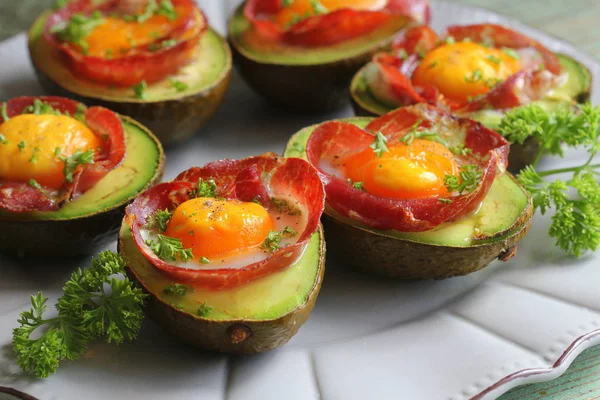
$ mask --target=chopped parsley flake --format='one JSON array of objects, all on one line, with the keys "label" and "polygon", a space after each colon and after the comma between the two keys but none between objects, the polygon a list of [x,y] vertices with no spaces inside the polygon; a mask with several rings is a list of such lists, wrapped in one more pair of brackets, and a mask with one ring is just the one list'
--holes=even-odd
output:
[{"label": "chopped parsley flake", "polygon": [[138,84],[132,87],[132,88],[134,92],[135,98],[140,99],[145,99],[146,97],[146,93],[147,85],[145,81],[145,79]]},{"label": "chopped parsley flake", "polygon": [[196,197],[216,197],[216,190],[217,186],[215,181],[212,179],[205,180],[200,177],[196,193]]},{"label": "chopped parsley flake", "polygon": [[482,177],[482,170],[476,165],[465,165],[462,169],[458,177],[454,175],[445,175],[444,184],[450,192],[457,192],[462,195],[464,192],[471,193],[477,188]]},{"label": "chopped parsley flake", "polygon": [[211,263],[210,262],[210,260],[206,257],[202,257],[199,259],[200,263],[205,264]]},{"label": "chopped parsley flake", "polygon": [[37,158],[37,153],[42,150],[38,147],[34,147],[32,151],[32,155],[30,159],[29,158],[29,162],[34,163],[32,164],[37,164],[38,159]]},{"label": "chopped parsley flake", "polygon": [[474,70],[473,70],[470,76],[466,76],[464,77],[464,81],[468,83],[475,83],[481,81],[483,77],[481,70],[478,68]]},{"label": "chopped parsley flake", "polygon": [[55,155],[64,163],[63,174],[67,182],[73,182],[73,174],[79,165],[92,164],[94,161],[94,151],[90,149],[85,152],[78,150],[71,156],[69,157],[60,156],[57,152],[57,149],[60,153],[60,148],[55,149]]},{"label": "chopped parsley flake", "polygon": [[213,312],[214,311],[214,307],[208,306],[204,303],[198,308],[197,314],[200,316],[205,316]]},{"label": "chopped parsley flake", "polygon": [[450,36],[446,37],[444,41],[446,45],[454,44],[455,42],[455,38],[453,36]]},{"label": "chopped parsley flake", "polygon": [[1,144],[5,145],[9,143],[8,139],[2,134],[0,134],[0,144]]},{"label": "chopped parsley flake", "polygon": [[174,213],[165,209],[163,210],[158,210],[152,215],[148,218],[147,223],[147,227],[151,229],[156,228],[163,233],[166,229],[168,223],[173,215]]},{"label": "chopped parsley flake", "polygon": [[26,146],[26,142],[27,141],[23,140],[17,144],[17,146],[19,149],[19,151],[23,151]]},{"label": "chopped parsley flake", "polygon": [[465,156],[471,154],[472,154],[472,149],[468,148],[463,145],[459,145],[457,146],[449,147],[449,149],[453,154],[458,155]]},{"label": "chopped parsley flake", "polygon": [[69,21],[58,24],[50,28],[50,32],[56,35],[61,42],[66,42],[77,45],[81,48],[82,53],[86,55],[89,46],[86,40],[85,40],[94,29],[105,22],[104,16],[98,11],[94,11],[89,17],[80,13],[73,15]]},{"label": "chopped parsley flake", "polygon": [[445,204],[451,204],[453,201],[450,199],[443,198],[439,198],[438,201]]},{"label": "chopped parsley flake", "polygon": [[171,85],[171,86],[175,88],[177,92],[182,92],[186,90],[187,90],[188,86],[187,84],[181,81],[170,78],[169,81]]},{"label": "chopped parsley flake", "polygon": [[502,62],[501,58],[498,57],[494,55],[490,55],[486,57],[489,61],[497,65],[498,65]]},{"label": "chopped parsley flake", "polygon": [[11,118],[8,117],[7,108],[7,104],[5,101],[0,107],[0,115],[5,123],[7,121]]},{"label": "chopped parsley flake", "polygon": [[517,60],[520,58],[519,54],[516,50],[506,47],[504,47],[500,50],[508,56],[516,60]]},{"label": "chopped parsley flake", "polygon": [[193,258],[192,249],[183,249],[183,245],[180,239],[169,237],[158,233],[156,241],[150,240],[146,240],[145,242],[150,248],[161,260],[172,261],[176,261],[178,256],[181,261],[187,261]]},{"label": "chopped parsley flake", "polygon": [[287,214],[288,215],[292,216],[301,215],[302,211],[297,207],[290,204],[287,200],[275,198],[271,198],[271,203],[275,208],[278,212]]},{"label": "chopped parsley flake", "polygon": [[386,144],[388,140],[381,132],[377,132],[375,136],[374,142],[369,146],[379,158],[382,157],[382,156],[384,152],[388,152],[389,150]]},{"label": "chopped parsley flake", "polygon": [[191,287],[183,284],[176,283],[176,284],[165,286],[163,289],[163,293],[168,295],[185,296],[188,292],[192,292],[194,290]]}]

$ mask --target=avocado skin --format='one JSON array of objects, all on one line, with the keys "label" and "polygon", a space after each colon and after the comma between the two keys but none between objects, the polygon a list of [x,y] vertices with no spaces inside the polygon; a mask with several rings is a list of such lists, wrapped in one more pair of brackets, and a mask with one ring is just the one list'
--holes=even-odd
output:
[{"label": "avocado skin", "polygon": [[462,247],[436,245],[417,242],[375,233],[354,225],[343,223],[325,210],[322,221],[328,235],[328,252],[338,263],[351,266],[368,273],[390,278],[409,280],[428,279],[441,279],[470,274],[485,267],[497,258],[501,258],[515,249],[518,242],[530,229],[534,210],[531,197],[528,206],[510,228],[497,234],[485,243]]},{"label": "avocado skin", "polygon": [[348,101],[348,88],[353,75],[365,64],[371,60],[373,54],[388,49],[392,39],[372,50],[359,56],[329,63],[313,65],[286,65],[262,63],[252,60],[241,53],[235,41],[230,37],[230,42],[236,67],[250,87],[271,102],[297,110],[312,112],[324,112],[338,109],[346,105]]},{"label": "avocado skin", "polygon": [[[119,230],[126,206],[134,200],[135,196],[112,208],[93,214],[71,219],[25,220],[18,220],[0,219],[0,252],[21,257],[48,257],[52,258],[65,257],[74,257],[88,255],[94,252],[98,246],[106,244],[112,241]],[[165,156],[160,141],[146,129],[143,130],[153,139],[161,154],[154,177],[141,191],[145,190],[161,181],[165,166]],[[128,117],[119,116],[130,124],[141,126]]]},{"label": "avocado skin", "polygon": [[[136,274],[135,270],[128,265],[125,267],[128,277],[139,286],[149,295],[146,302],[145,312],[153,321],[167,332],[183,342],[202,349],[232,354],[255,354],[270,350],[287,343],[307,320],[314,306],[320,290],[325,270],[325,242],[322,226],[319,230],[320,248],[319,267],[314,285],[305,303],[294,310],[276,319],[260,321],[239,320],[215,321],[181,311],[157,297],[146,287]],[[249,334],[242,342],[236,342],[236,333]],[[123,247],[119,238],[119,250]],[[127,262],[127,254],[122,254]]]},{"label": "avocado skin", "polygon": [[216,112],[223,100],[230,82],[231,74],[230,61],[225,77],[214,85],[204,91],[177,99],[151,102],[129,102],[125,100],[118,100],[112,101],[91,97],[86,97],[69,91],[52,80],[40,70],[32,58],[32,63],[41,86],[49,94],[57,96],[72,98],[85,104],[103,106],[121,114],[126,115],[138,121],[150,129],[165,147],[187,140],[198,132]]}]

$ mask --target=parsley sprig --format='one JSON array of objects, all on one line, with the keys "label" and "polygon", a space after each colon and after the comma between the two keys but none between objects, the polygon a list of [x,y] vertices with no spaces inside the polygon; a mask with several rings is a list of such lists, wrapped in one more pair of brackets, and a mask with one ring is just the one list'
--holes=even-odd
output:
[{"label": "parsley sprig", "polygon": [[130,281],[126,278],[124,269],[125,263],[120,255],[106,250],[92,260],[92,265],[88,269],[75,271],[63,287],[63,294],[58,300],[56,306],[59,315],[50,319],[45,317],[47,299],[41,292],[31,297],[32,308],[21,313],[18,320],[19,326],[13,330],[13,338],[12,342],[18,365],[25,371],[34,374],[40,378],[46,377],[55,372],[61,360],[74,360],[85,352],[90,341],[99,338],[118,344],[136,338],[143,319],[142,306],[146,295]]},{"label": "parsley sprig", "polygon": [[216,183],[213,179],[209,179],[205,180],[200,177],[198,184],[196,192],[196,197],[216,197],[216,191],[217,187]]},{"label": "parsley sprig", "polygon": [[167,209],[162,210],[158,210],[148,218],[147,223],[147,227],[151,229],[155,228],[162,232],[165,232],[168,223],[173,215],[173,212]]},{"label": "parsley sprig", "polygon": [[[573,107],[563,107],[553,111],[547,111],[533,103],[507,112],[500,124],[498,131],[512,143],[522,143],[529,137],[535,138],[540,144],[540,149],[533,163],[518,174],[518,180],[532,195],[535,208],[544,214],[552,208],[555,212],[551,219],[549,235],[556,239],[556,245],[571,255],[579,256],[588,251],[595,251],[600,245],[600,185],[598,181],[600,164],[591,164],[600,150],[600,109],[589,104]],[[537,171],[536,168],[543,154],[549,154],[561,157],[565,154],[563,144],[567,147],[587,149],[589,155],[587,160],[576,166],[565,168]],[[559,174],[571,174],[565,179],[551,178]]]}]

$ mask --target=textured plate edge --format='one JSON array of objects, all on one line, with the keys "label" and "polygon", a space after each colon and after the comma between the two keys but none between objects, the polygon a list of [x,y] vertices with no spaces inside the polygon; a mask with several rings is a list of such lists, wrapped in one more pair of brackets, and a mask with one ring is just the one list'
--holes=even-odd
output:
[{"label": "textured plate edge", "polygon": [[580,355],[583,351],[589,348],[600,344],[600,329],[596,329],[592,331],[580,336],[571,343],[550,368],[542,368],[524,369],[511,374],[499,380],[476,395],[470,398],[470,400],[489,400],[494,399],[514,388],[527,384],[537,383],[550,381],[557,378],[563,374],[572,363],[576,357]]}]

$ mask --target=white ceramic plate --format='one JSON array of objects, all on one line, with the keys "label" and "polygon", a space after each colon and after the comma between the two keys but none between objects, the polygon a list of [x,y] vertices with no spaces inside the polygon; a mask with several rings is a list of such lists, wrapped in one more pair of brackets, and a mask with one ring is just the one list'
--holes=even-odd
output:
[{"label": "white ceramic plate", "polygon": [[[87,265],[90,259],[25,263],[0,255],[0,385],[11,386],[43,399],[114,399],[301,400],[320,398],[328,400],[384,399],[439,400],[493,399],[516,385],[556,378],[583,349],[600,342],[600,254],[591,254],[578,260],[565,257],[547,236],[548,219],[537,217],[530,233],[521,243],[518,255],[507,263],[496,263],[470,276],[434,282],[391,282],[362,275],[330,263],[317,305],[309,321],[286,346],[270,353],[251,357],[233,357],[206,353],[177,344],[148,320],[137,342],[119,347],[95,343],[80,361],[62,363],[57,374],[46,380],[33,380],[21,374],[11,357],[11,333],[20,311],[28,307],[29,295],[41,289],[54,300],[62,283],[73,267]],[[236,76],[222,108],[200,136],[185,145],[168,150],[167,180],[188,167],[221,158],[238,158],[269,151],[281,152],[287,137],[302,127],[328,119],[352,115],[350,109],[322,116],[303,116],[269,107]],[[440,30],[450,23],[498,22],[510,25],[535,37],[555,51],[568,53],[588,65],[598,83],[600,67],[593,59],[567,43],[485,10],[447,2],[434,2],[434,29]],[[0,44],[0,100],[19,95],[41,94],[28,60],[24,34]],[[236,2],[201,1],[214,25],[224,31],[226,16]],[[564,161],[546,160],[546,164],[567,165],[582,159],[575,153],[569,153]],[[596,82],[594,101],[598,103],[600,88]]]}]

